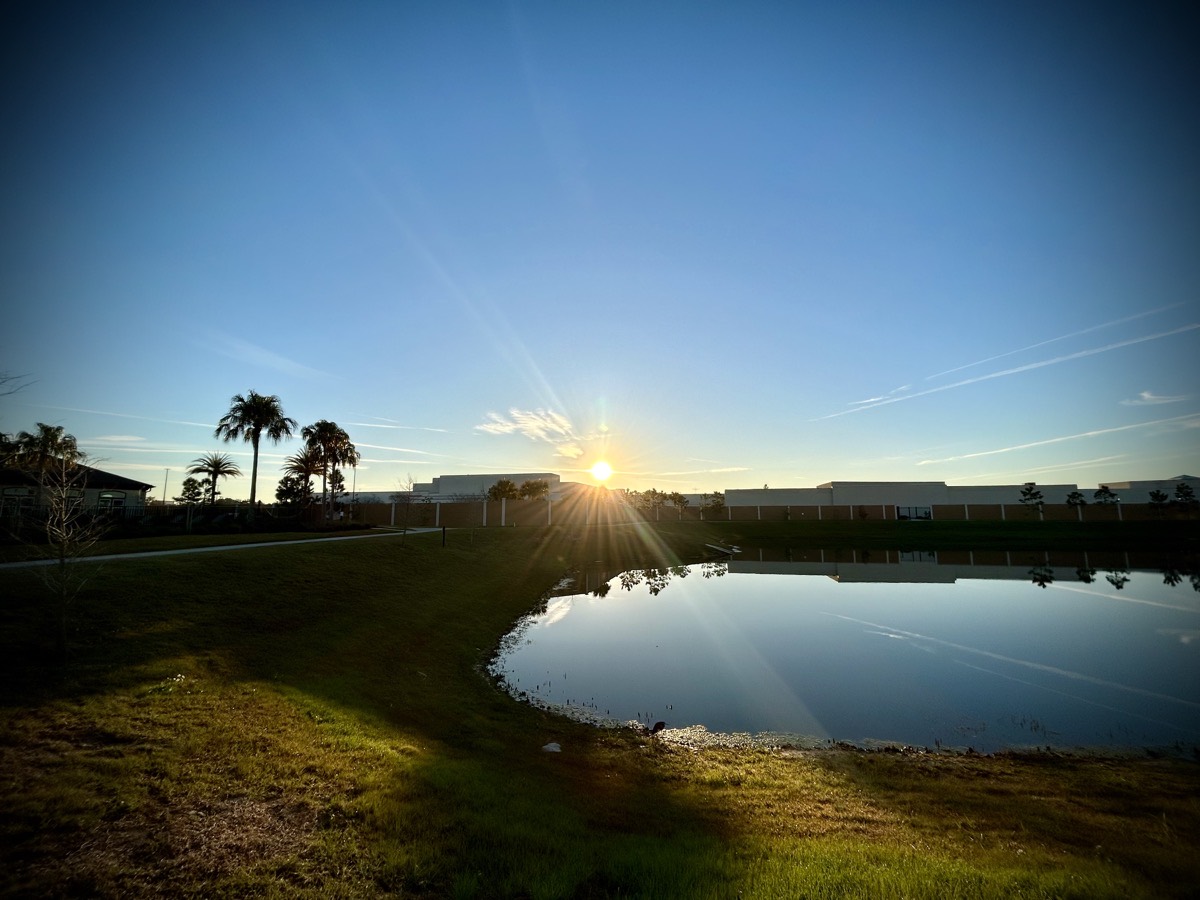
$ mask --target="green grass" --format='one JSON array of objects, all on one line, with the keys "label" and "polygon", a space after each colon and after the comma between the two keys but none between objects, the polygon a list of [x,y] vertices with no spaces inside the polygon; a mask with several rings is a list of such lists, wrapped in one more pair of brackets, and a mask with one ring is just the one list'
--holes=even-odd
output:
[{"label": "green grass", "polygon": [[[0,571],[0,888],[10,896],[119,896],[798,897],[1188,897],[1200,880],[1197,764],[1171,760],[681,750],[631,733],[593,730],[517,703],[491,685],[481,669],[499,639],[569,567],[602,561],[610,567],[692,559],[707,540],[753,543],[808,540],[787,523],[664,523],[654,528],[468,530],[436,534],[104,563],[75,604],[70,663],[57,666],[36,579],[23,570]],[[540,751],[551,740],[564,746],[560,755]]]}]

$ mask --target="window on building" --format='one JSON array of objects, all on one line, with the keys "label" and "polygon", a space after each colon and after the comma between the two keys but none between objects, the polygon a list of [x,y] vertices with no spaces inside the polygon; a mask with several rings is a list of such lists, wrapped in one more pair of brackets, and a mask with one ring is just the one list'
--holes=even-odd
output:
[{"label": "window on building", "polygon": [[900,520],[932,520],[931,507],[924,507],[908,506],[906,507],[896,506],[896,518]]},{"label": "window on building", "polygon": [[900,551],[899,558],[901,562],[937,562],[937,555],[936,551]]},{"label": "window on building", "polygon": [[31,488],[25,487],[13,487],[4,489],[0,494],[0,515],[13,516],[29,511],[32,507],[33,501],[33,492]]},{"label": "window on building", "polygon": [[98,506],[99,510],[118,510],[125,508],[125,492],[113,491],[104,491],[99,495]]}]

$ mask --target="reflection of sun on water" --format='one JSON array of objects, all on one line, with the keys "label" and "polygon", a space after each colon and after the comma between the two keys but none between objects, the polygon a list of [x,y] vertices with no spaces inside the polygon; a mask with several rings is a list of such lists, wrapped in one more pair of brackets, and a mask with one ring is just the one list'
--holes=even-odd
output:
[{"label": "reflection of sun on water", "polygon": [[612,474],[612,468],[608,463],[602,460],[595,463],[590,471],[592,477],[598,481],[602,482],[608,479]]}]

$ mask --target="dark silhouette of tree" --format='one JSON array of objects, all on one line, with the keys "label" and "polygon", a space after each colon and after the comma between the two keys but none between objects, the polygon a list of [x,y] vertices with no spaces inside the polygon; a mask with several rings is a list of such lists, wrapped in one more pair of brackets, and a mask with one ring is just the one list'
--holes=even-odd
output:
[{"label": "dark silhouette of tree", "polygon": [[1178,504],[1186,508],[1194,507],[1197,503],[1194,490],[1189,483],[1182,481],[1176,485],[1174,492],[1174,501]]},{"label": "dark silhouette of tree", "polygon": [[58,470],[61,474],[63,464],[72,469],[83,462],[85,455],[78,447],[74,436],[64,433],[64,426],[52,426],[37,422],[35,432],[20,431],[11,443],[9,451],[9,464],[33,476],[38,483],[38,498],[35,505],[42,506],[45,476]]},{"label": "dark silhouette of tree", "polygon": [[518,496],[523,499],[537,499],[547,497],[550,492],[549,483],[543,479],[531,479],[523,482],[518,489]]},{"label": "dark silhouette of tree", "polygon": [[214,434],[227,442],[239,438],[251,443],[253,452],[248,522],[253,522],[256,508],[256,490],[260,443],[263,433],[275,444],[285,437],[290,437],[297,426],[296,421],[284,415],[279,398],[273,395],[262,395],[250,390],[245,397],[239,394],[232,398],[229,411],[220,419]]},{"label": "dark silhouette of tree", "polygon": [[517,485],[510,479],[501,478],[487,490],[486,496],[489,501],[495,501],[509,499],[518,499],[520,495]]},{"label": "dark silhouette of tree", "polygon": [[1087,502],[1083,495],[1080,491],[1076,490],[1068,493],[1066,497],[1066,505],[1074,507],[1078,507],[1087,505]]},{"label": "dark silhouette of tree", "polygon": [[724,493],[714,491],[711,495],[707,494],[702,496],[702,513],[709,512],[716,515],[724,511],[725,507]]},{"label": "dark silhouette of tree", "polygon": [[295,475],[283,475],[276,488],[275,497],[277,502],[289,506],[302,507],[311,499],[312,489],[311,483]]},{"label": "dark silhouette of tree", "polygon": [[1149,495],[1150,506],[1158,518],[1162,518],[1169,502],[1169,496],[1166,492],[1159,490],[1152,490]]},{"label": "dark silhouette of tree", "polygon": [[324,470],[324,465],[321,451],[314,447],[306,446],[300,451],[285,459],[283,470],[287,476],[294,477],[303,488],[304,494],[300,502],[306,505],[311,502],[313,491],[311,479],[322,474]]},{"label": "dark silhouette of tree", "polygon": [[209,504],[214,506],[219,492],[217,487],[219,478],[240,477],[242,473],[240,469],[227,454],[212,452],[196,459],[187,470],[188,475],[206,475],[211,484],[209,490]]},{"label": "dark silhouette of tree", "polygon": [[1036,486],[1035,482],[1027,482],[1021,490],[1020,503],[1027,508],[1036,512],[1040,518],[1044,508],[1044,497],[1042,493]]},{"label": "dark silhouette of tree", "polygon": [[183,481],[181,488],[181,495],[174,498],[175,502],[182,503],[189,505],[197,505],[202,501],[204,493],[201,483],[197,481],[194,477],[189,477]]},{"label": "dark silhouette of tree", "polygon": [[1119,502],[1119,496],[1106,485],[1100,485],[1098,490],[1094,492],[1093,498],[1097,504],[1110,505],[1115,504]]},{"label": "dark silhouette of tree", "polygon": [[355,467],[361,457],[345,430],[328,420],[321,420],[300,430],[308,448],[319,451],[322,468],[322,501],[325,518],[331,517],[332,505],[329,490],[330,481],[338,472],[339,467],[347,465]]}]

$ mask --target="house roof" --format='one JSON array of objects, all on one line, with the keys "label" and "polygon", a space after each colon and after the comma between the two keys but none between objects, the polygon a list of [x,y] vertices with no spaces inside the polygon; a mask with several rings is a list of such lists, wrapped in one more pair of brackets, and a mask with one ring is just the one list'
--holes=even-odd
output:
[{"label": "house roof", "polygon": [[[151,489],[153,485],[80,464],[83,475],[79,486],[84,489],[103,490],[115,490],[139,492]],[[0,487],[27,486],[36,486],[37,479],[23,470],[5,467],[0,469]]]}]

